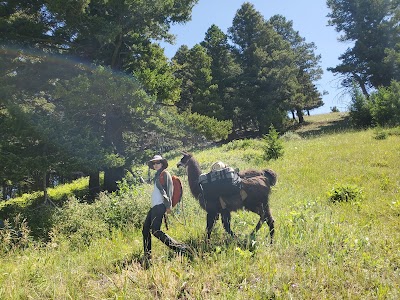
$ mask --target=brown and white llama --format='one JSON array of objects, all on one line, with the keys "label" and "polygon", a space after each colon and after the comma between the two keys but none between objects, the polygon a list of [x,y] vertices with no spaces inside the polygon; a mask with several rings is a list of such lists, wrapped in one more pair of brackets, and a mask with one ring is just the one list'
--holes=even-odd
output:
[{"label": "brown and white llama", "polygon": [[242,185],[240,195],[226,197],[221,195],[204,197],[199,182],[199,177],[202,173],[199,164],[191,154],[186,152],[182,152],[183,156],[176,166],[181,167],[186,167],[189,185],[192,195],[198,200],[200,205],[207,213],[207,237],[210,238],[212,229],[219,215],[221,215],[223,226],[226,232],[232,236],[235,236],[231,229],[231,212],[236,211],[243,208],[259,215],[260,219],[252,233],[255,234],[261,227],[264,222],[268,224],[272,244],[274,233],[274,220],[271,214],[269,203],[269,195],[271,190],[271,186],[275,185],[277,176],[275,172],[269,169],[261,171],[255,170],[246,170],[238,173],[242,180]]}]

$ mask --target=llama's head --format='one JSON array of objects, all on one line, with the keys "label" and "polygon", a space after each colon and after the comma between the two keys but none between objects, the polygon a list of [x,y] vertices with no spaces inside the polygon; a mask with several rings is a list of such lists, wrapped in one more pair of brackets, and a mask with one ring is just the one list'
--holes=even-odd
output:
[{"label": "llama's head", "polygon": [[177,167],[186,167],[186,166],[188,162],[192,156],[193,155],[186,152],[182,151],[183,156],[179,162],[178,161]]}]

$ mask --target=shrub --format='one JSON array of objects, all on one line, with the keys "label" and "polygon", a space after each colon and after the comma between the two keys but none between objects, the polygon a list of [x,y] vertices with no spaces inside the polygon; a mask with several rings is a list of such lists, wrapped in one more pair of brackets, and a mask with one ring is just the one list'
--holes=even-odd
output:
[{"label": "shrub", "polygon": [[400,82],[393,81],[389,87],[383,87],[379,88],[377,92],[371,95],[371,103],[372,101],[371,110],[371,114],[375,123],[381,126],[395,126],[400,124]]},{"label": "shrub", "polygon": [[372,116],[370,111],[369,102],[368,100],[358,89],[354,88],[352,98],[349,109],[349,114],[351,122],[354,126],[359,127],[368,127],[372,125]]},{"label": "shrub", "polygon": [[353,92],[352,101],[350,107],[350,118],[354,126],[363,127],[374,125],[385,126],[397,126],[400,122],[400,82],[396,81],[392,81],[390,87],[381,87],[375,92],[370,95],[369,99],[362,95],[358,89],[354,88]]},{"label": "shrub", "polygon": [[267,160],[277,159],[282,156],[283,156],[283,146],[282,142],[279,138],[279,134],[276,130],[272,124],[270,127],[269,133],[263,137],[264,142],[265,140],[264,151],[264,158]]},{"label": "shrub", "polygon": [[341,202],[356,202],[362,199],[362,190],[357,187],[353,185],[339,185],[339,186],[332,188],[332,190],[328,192],[328,197],[330,202],[334,203]]},{"label": "shrub", "polygon": [[[52,225],[52,216],[55,210],[54,206],[44,205],[43,192],[35,192],[33,193],[28,193],[16,198],[0,203],[0,219],[10,218],[11,219],[21,214],[21,219],[25,219],[31,231],[31,235],[37,238],[46,240],[48,237],[48,233],[51,229]],[[58,206],[62,206],[68,199],[70,197],[74,196],[78,198],[82,198],[87,194],[88,188],[88,177],[78,179],[72,182],[48,189],[49,196],[52,202]]]},{"label": "shrub", "polygon": [[224,146],[228,151],[231,150],[238,150],[236,149],[245,150],[251,148],[257,148],[257,142],[256,140],[248,139],[244,139],[240,140],[235,140],[230,142]]},{"label": "shrub", "polygon": [[142,222],[147,212],[149,203],[148,200],[150,196],[144,193],[142,187],[135,187],[124,191],[123,193],[115,194],[101,194],[98,200],[93,204],[93,208],[96,212],[107,225],[110,230],[113,228],[123,228],[129,225],[139,228],[142,226]]},{"label": "shrub", "polygon": [[124,228],[128,226],[134,226],[139,228],[142,224],[143,219],[146,214],[148,207],[148,201],[139,201],[143,198],[147,200],[149,196],[142,195],[142,187],[134,187],[129,190],[125,189],[123,194],[116,193],[112,194],[104,193],[100,194],[99,199],[92,204],[85,203],[81,203],[75,198],[70,198],[66,205],[55,214],[53,218],[54,227],[51,232],[53,242],[69,241],[70,247],[78,249],[83,246],[89,246],[94,239],[108,236],[114,228]]},{"label": "shrub", "polygon": [[388,132],[379,127],[375,129],[374,134],[374,139],[379,140],[383,140],[387,138],[389,134],[388,133]]},{"label": "shrub", "polygon": [[400,126],[397,127],[393,128],[391,128],[388,133],[388,134],[392,136],[400,136]]},{"label": "shrub", "polygon": [[90,245],[93,240],[107,235],[109,231],[105,222],[101,218],[99,214],[95,211],[94,206],[86,203],[81,203],[75,198],[73,197],[64,205],[65,206],[54,215],[54,226],[50,234],[52,238],[52,241],[56,243],[67,239],[73,249],[81,249],[81,247]]},{"label": "shrub", "polygon": [[22,248],[28,246],[30,239],[30,230],[27,224],[25,219],[22,219],[21,215],[16,215],[12,222],[6,219],[5,221],[0,223],[0,253],[6,253],[14,249],[18,248]]},{"label": "shrub", "polygon": [[213,117],[204,116],[197,113],[188,113],[186,112],[182,114],[184,123],[187,124],[195,130],[199,134],[203,135],[207,138],[213,140],[219,140],[226,139],[232,131],[232,125],[233,127],[232,121],[226,120],[220,121]]}]

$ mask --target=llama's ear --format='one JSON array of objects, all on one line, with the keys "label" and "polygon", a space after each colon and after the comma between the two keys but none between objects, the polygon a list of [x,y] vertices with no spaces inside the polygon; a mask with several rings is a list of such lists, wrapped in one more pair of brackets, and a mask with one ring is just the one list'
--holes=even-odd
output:
[{"label": "llama's ear", "polygon": [[185,151],[182,151],[180,152],[184,155],[188,155],[189,154]]}]

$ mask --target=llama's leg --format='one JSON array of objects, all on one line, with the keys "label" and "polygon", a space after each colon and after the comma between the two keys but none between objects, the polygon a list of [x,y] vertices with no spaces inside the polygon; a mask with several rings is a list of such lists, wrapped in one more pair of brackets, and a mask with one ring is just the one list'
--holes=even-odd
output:
[{"label": "llama's leg", "polygon": [[222,223],[225,230],[225,231],[233,237],[235,236],[231,229],[231,215],[229,211],[225,209],[221,212],[222,219]]},{"label": "llama's leg", "polygon": [[258,213],[260,215],[260,219],[252,233],[253,236],[259,229],[260,229],[264,222],[267,222],[269,228],[271,240],[271,245],[273,241],[274,231],[274,220],[271,213],[269,206],[266,207],[262,206],[262,207]]},{"label": "llama's leg", "polygon": [[271,240],[270,241],[271,245],[273,243],[274,231],[274,220],[273,218],[269,207],[267,207],[265,211],[265,220],[267,223],[269,227],[270,235]]},{"label": "llama's leg", "polygon": [[266,219],[265,211],[262,208],[259,213],[258,213],[260,217],[260,218],[256,226],[252,232],[251,235],[255,235],[255,234],[261,227],[265,221]]},{"label": "llama's leg", "polygon": [[267,223],[269,227],[270,235],[271,239],[270,243],[272,244],[273,243],[274,231],[274,220],[271,213],[270,209],[268,205],[266,207],[263,205],[261,210],[259,214],[260,215],[260,219],[256,227],[253,232],[253,234],[259,230],[264,222],[268,222]]},{"label": "llama's leg", "polygon": [[214,212],[208,212],[207,215],[207,229],[206,227],[207,233],[207,238],[210,239],[211,233],[212,230],[217,218],[218,214]]}]

